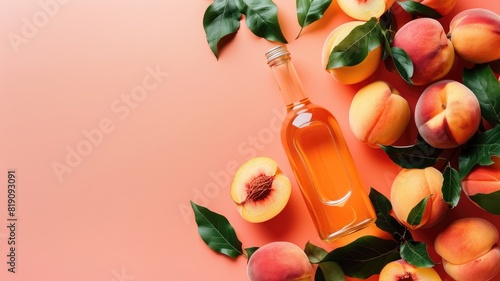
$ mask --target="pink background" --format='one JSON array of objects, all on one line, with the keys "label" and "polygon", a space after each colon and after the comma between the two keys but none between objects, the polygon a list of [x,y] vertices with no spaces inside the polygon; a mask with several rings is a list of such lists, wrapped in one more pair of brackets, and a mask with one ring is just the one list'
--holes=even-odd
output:
[{"label": "pink background", "polygon": [[[340,241],[327,245],[318,240],[280,143],[277,125],[284,111],[281,98],[263,54],[275,44],[254,36],[242,21],[237,35],[221,50],[219,60],[215,59],[208,46],[202,24],[203,13],[211,1],[130,1],[65,0],[15,1],[2,0],[0,4],[0,132],[0,176],[0,209],[0,280],[144,281],[149,280],[246,280],[246,259],[241,257],[234,261],[211,250],[200,240],[189,203],[192,200],[226,216],[234,227],[244,247],[260,246],[271,241],[286,240],[303,247],[308,241],[329,249],[347,242]],[[301,79],[312,100],[333,112],[341,124],[367,189],[371,186],[387,195],[393,178],[400,169],[379,150],[370,148],[353,138],[347,122],[349,103],[357,89],[374,80],[382,79],[390,82],[413,104],[422,88],[412,88],[382,66],[370,80],[351,86],[340,85],[321,68],[321,51],[324,40],[333,28],[351,19],[341,12],[334,1],[322,20],[306,28],[298,39],[295,1],[276,0],[279,10],[279,19]],[[263,224],[250,224],[240,217],[229,196],[229,184],[236,167],[257,154],[274,158],[293,181],[293,191],[289,204],[279,216]],[[17,171],[16,274],[7,273],[7,170]],[[481,216],[500,226],[500,218],[477,209],[465,197],[440,225],[423,232],[416,232],[414,237],[430,243],[437,232],[451,220],[465,216]],[[481,6],[500,13],[500,9],[495,0],[476,2],[460,0],[452,14],[469,7]],[[440,20],[448,31],[449,16]],[[438,264],[436,269],[449,281]]]}]

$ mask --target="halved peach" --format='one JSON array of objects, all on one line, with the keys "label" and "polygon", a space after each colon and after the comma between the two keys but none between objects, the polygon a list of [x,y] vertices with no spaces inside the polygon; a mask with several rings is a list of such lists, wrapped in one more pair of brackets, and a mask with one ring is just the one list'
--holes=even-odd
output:
[{"label": "halved peach", "polygon": [[384,281],[405,281],[409,280],[430,281],[440,281],[442,280],[439,275],[434,268],[422,268],[416,267],[412,265],[401,259],[399,260],[393,261],[384,266],[379,276],[379,280]]},{"label": "halved peach", "polygon": [[232,200],[236,205],[239,212],[244,219],[250,222],[256,223],[266,221],[274,217],[282,211],[288,203],[291,192],[291,184],[289,179],[279,168],[277,162],[268,157],[256,157],[249,160],[242,165],[240,167],[234,175],[230,190]]},{"label": "halved peach", "polygon": [[343,12],[349,16],[357,20],[368,20],[373,17],[379,18],[386,11],[394,4],[395,0],[337,0],[338,5]]}]

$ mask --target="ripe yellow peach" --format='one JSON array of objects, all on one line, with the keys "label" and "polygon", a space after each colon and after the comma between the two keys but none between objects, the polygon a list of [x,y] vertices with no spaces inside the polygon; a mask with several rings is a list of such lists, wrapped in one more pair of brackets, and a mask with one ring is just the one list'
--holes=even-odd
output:
[{"label": "ripe yellow peach", "polygon": [[500,272],[500,268],[499,264],[500,260],[500,247],[494,246],[490,251],[483,255],[464,264],[460,264],[458,265],[450,263],[443,259],[443,267],[446,273],[451,277],[456,280],[492,280]]},{"label": "ripe yellow peach", "polygon": [[434,268],[422,268],[416,267],[412,265],[401,259],[389,263],[384,266],[379,275],[379,280],[384,281],[405,281],[409,280],[430,281],[441,281],[441,278]]},{"label": "ripe yellow peach", "polygon": [[[367,57],[359,64],[352,66],[345,66],[336,68],[328,69],[327,70],[337,81],[343,84],[354,84],[363,81],[372,75],[377,69],[382,59],[382,46],[379,46],[367,54]],[[332,30],[325,40],[322,51],[322,61],[323,69],[327,68],[329,58],[332,51],[354,28],[365,23],[362,21],[349,21],[338,26],[333,30]]]},{"label": "ripe yellow peach", "polygon": [[473,8],[461,12],[454,16],[450,23],[450,28],[448,35],[458,56],[469,62],[481,64],[494,61],[500,59],[500,16],[492,11],[481,8]]},{"label": "ripe yellow peach", "polygon": [[479,102],[473,92],[460,82],[449,80],[442,80],[432,84],[425,89],[417,101],[415,108],[415,122],[419,133],[426,142],[435,147],[444,149],[456,147],[465,143],[475,134],[481,121],[481,114]]},{"label": "ripe yellow peach", "polygon": [[499,232],[493,224],[483,218],[473,217],[459,219],[453,222],[437,235],[434,243],[434,247],[436,251],[441,257],[443,261],[443,266],[445,270],[450,276],[456,280],[491,280],[500,270],[498,266],[500,262],[500,251],[498,247]]},{"label": "ripe yellow peach", "polygon": [[[400,222],[410,229],[427,228],[432,226],[439,222],[446,214],[449,208],[443,199],[442,189],[444,178],[442,173],[434,167],[428,167],[424,169],[411,168],[413,169],[402,169],[395,178],[392,185],[390,193],[390,198],[395,216]],[[420,202],[429,196],[423,215],[419,224],[413,226],[407,219],[412,209]]]},{"label": "ripe yellow peach", "polygon": [[436,252],[444,259],[453,264],[464,264],[485,254],[496,244],[499,238],[499,234],[498,231],[494,225],[485,219],[476,217],[469,217],[455,220],[440,233],[436,237],[434,244]]},{"label": "ripe yellow peach", "polygon": [[414,72],[411,78],[414,85],[426,85],[445,77],[451,69],[454,61],[455,55],[454,49],[451,42],[448,38],[441,24],[437,20],[430,18],[419,18],[410,21],[402,26],[396,33],[394,37],[393,46],[403,49],[409,56],[413,63],[414,68]]},{"label": "ripe yellow peach", "polygon": [[401,96],[397,90],[387,83],[382,81],[376,81],[365,86],[358,91],[351,102],[349,113],[349,124],[354,135],[361,141],[373,147],[378,147],[378,144],[383,145],[390,145],[396,141],[402,134],[405,130],[410,119],[410,108],[407,101]]},{"label": "ripe yellow peach", "polygon": [[412,1],[421,3],[422,4],[433,9],[440,14],[440,15],[445,16],[450,13],[455,6],[457,2],[457,0],[412,0]]},{"label": "ripe yellow peach", "polygon": [[288,281],[311,280],[311,276],[313,272],[312,266],[305,252],[299,247],[291,242],[281,241],[268,243],[256,250],[250,258],[247,265],[247,276],[252,281]]},{"label": "ripe yellow peach", "polygon": [[[477,166],[471,170],[469,174],[465,176],[461,183],[462,189],[467,196],[473,196],[477,194],[490,194],[496,192],[500,190],[500,157],[492,157],[494,164],[487,166]],[[473,203],[477,205],[477,203],[473,201]]]},{"label": "ripe yellow peach", "polygon": [[395,0],[366,0],[362,1],[356,0],[336,0],[341,10],[347,15],[353,18],[353,19],[366,21],[373,17],[378,18],[386,11],[392,6]]},{"label": "ripe yellow peach", "polygon": [[231,196],[239,212],[244,219],[250,222],[256,223],[266,221],[274,217],[282,211],[288,203],[291,192],[291,184],[288,178],[279,168],[277,163],[273,159],[266,157],[256,157],[249,160],[242,165],[240,167],[234,175],[230,190]]}]

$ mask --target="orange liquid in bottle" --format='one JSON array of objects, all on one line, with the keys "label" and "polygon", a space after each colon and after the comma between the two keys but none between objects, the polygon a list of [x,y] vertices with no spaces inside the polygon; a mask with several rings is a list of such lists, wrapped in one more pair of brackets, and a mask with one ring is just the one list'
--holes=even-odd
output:
[{"label": "orange liquid in bottle", "polygon": [[357,231],[373,223],[376,218],[375,212],[360,178],[358,172],[338,123],[334,116],[327,110],[310,102],[304,91],[291,61],[289,51],[283,46],[279,46],[267,52],[268,63],[273,71],[287,108],[287,114],[282,124],[281,137],[282,143],[310,214],[321,239],[330,241]]},{"label": "orange liquid in bottle", "polygon": [[329,111],[311,104],[307,99],[292,107],[284,121],[281,136],[284,147],[293,169],[307,206],[315,224],[320,237],[324,240],[330,240],[344,236],[367,226],[375,221],[375,214],[357,171],[356,167],[337,122]]}]

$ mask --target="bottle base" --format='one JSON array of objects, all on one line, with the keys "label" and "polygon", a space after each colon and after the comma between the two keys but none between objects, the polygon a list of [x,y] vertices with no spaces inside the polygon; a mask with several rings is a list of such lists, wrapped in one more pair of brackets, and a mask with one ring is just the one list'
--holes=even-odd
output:
[{"label": "bottle base", "polygon": [[368,227],[375,223],[376,219],[377,218],[370,218],[364,221],[363,221],[358,224],[345,229],[342,229],[329,235],[325,238],[321,239],[325,242],[331,242],[354,233]]}]

